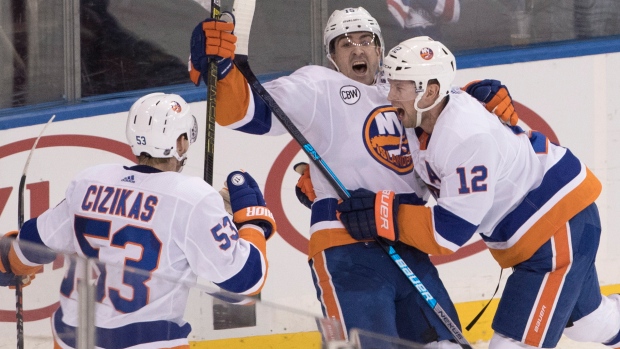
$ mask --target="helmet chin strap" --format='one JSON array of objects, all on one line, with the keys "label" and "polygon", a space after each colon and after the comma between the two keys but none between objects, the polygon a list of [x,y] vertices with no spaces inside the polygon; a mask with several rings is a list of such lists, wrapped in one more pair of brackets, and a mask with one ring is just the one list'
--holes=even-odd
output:
[{"label": "helmet chin strap", "polygon": [[422,113],[426,111],[430,110],[440,103],[443,99],[444,99],[445,95],[440,97],[438,96],[434,103],[428,107],[424,108],[420,108],[419,109],[418,104],[424,94],[425,90],[419,91],[414,102],[414,107],[417,113],[416,123],[415,127],[419,127],[421,123],[422,119]]},{"label": "helmet chin strap", "polygon": [[187,159],[187,157],[185,154],[181,156],[180,156],[176,150],[175,151],[173,154],[174,157],[180,162],[180,166],[177,172],[180,173],[183,169]]},{"label": "helmet chin strap", "polygon": [[328,59],[333,65],[336,69],[336,71],[340,72],[340,70],[338,66],[335,62],[331,56],[331,54],[327,54],[327,57]]}]

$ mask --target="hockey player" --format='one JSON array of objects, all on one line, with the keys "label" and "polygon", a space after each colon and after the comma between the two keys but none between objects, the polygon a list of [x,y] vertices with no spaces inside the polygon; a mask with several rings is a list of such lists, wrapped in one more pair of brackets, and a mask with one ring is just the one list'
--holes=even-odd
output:
[{"label": "hockey player", "polygon": [[[15,242],[3,237],[0,247],[0,281],[15,275],[26,275],[55,258],[53,253],[46,254],[28,247],[24,242],[36,243],[59,252],[97,259],[110,265],[124,264],[152,273],[152,277],[126,271],[123,276],[108,267],[101,268],[97,281],[98,303],[95,308],[96,346],[103,348],[153,347],[162,348],[189,348],[187,337],[192,327],[182,319],[188,296],[188,283],[195,283],[197,276],[211,281],[228,291],[244,295],[256,295],[263,286],[267,272],[266,241],[277,228],[254,179],[248,173],[237,171],[231,173],[227,179],[233,217],[226,212],[223,200],[216,190],[201,179],[180,174],[189,147],[197,138],[197,124],[188,104],[178,95],[155,93],[143,97],[133,104],[127,118],[126,136],[138,163],[130,167],[114,164],[99,165],[84,170],[73,179],[62,202],[34,219],[25,222]],[[73,266],[61,286],[60,306],[51,319],[57,348],[76,348],[75,330],[78,325],[77,280],[72,276]]]},{"label": "hockey player", "polygon": [[456,70],[454,57],[444,45],[427,37],[417,37],[403,42],[390,51],[385,59],[384,69],[391,86],[388,98],[404,120],[411,143],[415,170],[436,195],[437,204],[431,207],[402,203],[403,196],[391,190],[380,191],[360,189],[338,206],[343,223],[356,240],[380,237],[407,244],[434,255],[450,254],[468,241],[475,232],[479,233],[501,268],[514,268],[507,282],[493,322],[494,335],[489,348],[554,348],[563,333],[577,341],[600,342],[615,348],[620,341],[620,295],[601,296],[594,262],[599,242],[601,227],[595,200],[601,191],[601,184],[591,171],[566,148],[551,143],[544,135],[537,132],[526,133],[518,127],[508,128],[484,110],[478,102],[467,94],[449,92]]},{"label": "hockey player", "polygon": [[[318,66],[304,66],[289,76],[282,77],[265,84],[265,88],[348,189],[367,187],[377,190],[386,186],[396,191],[412,193],[421,189],[412,178],[412,164],[409,144],[398,116],[387,100],[388,85],[378,82],[384,44],[379,25],[367,11],[360,7],[333,11],[324,30],[324,46],[328,58],[336,70]],[[312,206],[309,249],[308,256],[313,280],[324,315],[341,321],[345,339],[350,328],[357,328],[422,343],[440,342],[440,347],[455,347],[450,333],[380,247],[371,240],[359,242],[351,238],[335,214],[339,196],[319,170],[311,168],[313,186],[317,197]],[[266,135],[285,135],[286,130],[260,98],[251,91],[246,80],[231,62],[234,52],[233,24],[207,20],[197,26],[193,33],[190,77],[197,86],[205,72],[207,55],[219,57],[216,121],[221,125],[247,133]],[[415,268],[416,272],[453,319],[458,320],[455,309],[428,255],[400,243],[397,248],[405,261]],[[507,107],[505,117],[516,122],[514,110]],[[485,94],[489,101],[494,95]]]}]

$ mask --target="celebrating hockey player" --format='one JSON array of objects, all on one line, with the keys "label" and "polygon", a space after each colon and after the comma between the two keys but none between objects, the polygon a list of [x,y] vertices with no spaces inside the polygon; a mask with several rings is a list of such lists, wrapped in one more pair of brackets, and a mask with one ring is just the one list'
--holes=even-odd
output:
[{"label": "celebrating hockey player", "polygon": [[514,268],[508,279],[493,322],[494,335],[490,343],[491,349],[555,347],[563,333],[573,340],[585,342],[600,342],[617,349],[620,339],[620,295],[602,296],[594,264],[601,231],[601,226],[595,200],[601,192],[601,184],[591,171],[566,148],[551,143],[544,135],[537,132],[526,133],[519,127],[508,128],[493,117],[470,95],[449,90],[456,73],[455,57],[444,45],[427,37],[417,37],[403,42],[390,51],[385,58],[384,70],[390,84],[389,99],[407,127],[415,170],[436,195],[437,204],[429,207],[404,203],[401,198],[412,199],[392,190],[358,189],[338,207],[342,222],[356,241],[379,237],[413,246],[432,255],[450,254],[467,242],[475,233],[479,233],[501,268]]},{"label": "celebrating hockey player", "polygon": [[[192,327],[182,319],[188,296],[188,283],[194,283],[198,276],[211,281],[228,291],[243,295],[255,295],[261,290],[267,274],[266,241],[276,231],[276,225],[253,178],[247,172],[233,171],[227,178],[233,217],[226,212],[223,200],[217,191],[201,179],[180,174],[189,146],[196,140],[198,128],[188,104],[177,94],[152,93],[141,98],[132,105],[127,118],[126,135],[138,164],[130,167],[117,164],[98,165],[84,170],[75,177],[66,191],[65,198],[59,205],[24,223],[15,241],[6,237],[0,240],[0,278],[5,286],[13,281],[16,275],[27,275],[54,259],[54,253],[43,254],[23,242],[37,243],[55,251],[98,259],[104,263],[129,265],[153,274],[150,280],[142,274],[127,272],[121,277],[115,272],[100,270],[96,288],[103,293],[95,308],[96,346],[103,348],[189,348],[187,337]],[[78,319],[77,292],[72,292],[77,283],[72,274],[73,266],[61,287],[60,307],[51,318],[56,348],[75,348]],[[137,255],[135,248],[142,250]]]},{"label": "celebrating hockey player", "polygon": [[[367,187],[376,190],[387,187],[398,192],[411,193],[422,190],[413,179],[410,147],[399,117],[387,100],[388,85],[380,83],[379,76],[384,44],[379,24],[367,11],[360,7],[333,11],[324,30],[324,48],[335,69],[312,65],[301,68],[290,75],[266,83],[264,87],[348,189]],[[350,237],[336,215],[338,195],[327,179],[311,163],[312,183],[317,197],[313,202],[308,256],[313,280],[325,316],[341,321],[345,339],[350,328],[357,328],[417,342],[447,348],[460,346],[450,342],[452,335],[384,252],[380,246],[371,240],[359,242]],[[218,58],[218,74],[216,120],[220,125],[244,132],[263,135],[280,135],[288,132],[259,96],[250,89],[245,78],[231,62],[235,40],[232,23],[208,20],[198,25],[192,34],[191,77],[196,86],[205,75],[207,57]],[[458,322],[456,311],[428,255],[404,244],[398,244],[397,248],[402,258],[409,264],[449,315]],[[511,104],[507,102],[508,107],[495,110],[509,121],[517,119]],[[489,102],[497,95],[487,92],[482,98]],[[488,85],[486,90],[496,92],[502,87]]]}]

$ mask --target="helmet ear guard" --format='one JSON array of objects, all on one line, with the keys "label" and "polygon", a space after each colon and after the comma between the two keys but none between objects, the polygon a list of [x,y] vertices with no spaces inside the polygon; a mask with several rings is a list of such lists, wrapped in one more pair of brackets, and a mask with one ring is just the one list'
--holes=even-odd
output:
[{"label": "helmet ear guard", "polygon": [[178,154],[177,147],[177,138],[185,133],[190,144],[196,141],[198,130],[196,119],[190,112],[190,107],[183,98],[175,94],[153,93],[142,97],[135,102],[129,110],[126,127],[126,137],[134,155],[140,156],[143,152],[154,158],[167,158],[174,157],[181,162],[187,157]]}]

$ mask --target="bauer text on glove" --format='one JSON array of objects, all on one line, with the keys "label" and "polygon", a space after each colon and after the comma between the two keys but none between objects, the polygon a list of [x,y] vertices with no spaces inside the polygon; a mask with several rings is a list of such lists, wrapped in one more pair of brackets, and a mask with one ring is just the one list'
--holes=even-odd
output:
[{"label": "bauer text on glove", "polygon": [[397,223],[397,218],[398,206],[402,203],[418,205],[423,205],[426,203],[413,193],[396,195],[393,191],[385,190],[375,193],[366,189],[358,189],[351,192],[350,198],[346,199],[338,205],[337,210],[340,214],[339,218],[351,236],[357,240],[366,240],[381,237],[389,241],[398,241],[399,237],[399,233]]}]

